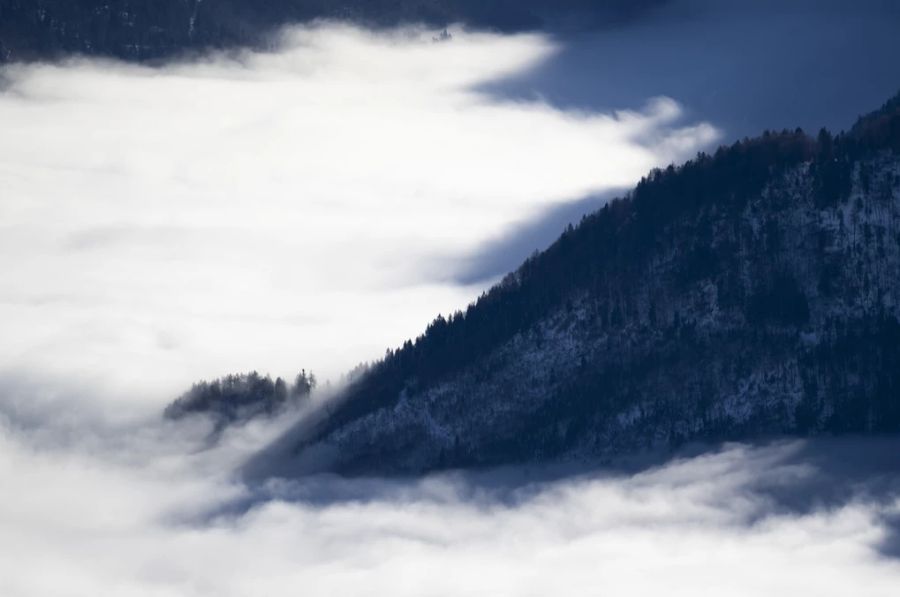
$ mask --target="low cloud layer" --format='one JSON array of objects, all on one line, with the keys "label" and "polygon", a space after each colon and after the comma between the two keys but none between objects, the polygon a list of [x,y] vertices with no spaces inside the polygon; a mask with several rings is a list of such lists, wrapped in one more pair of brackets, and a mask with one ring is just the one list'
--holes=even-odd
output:
[{"label": "low cloud layer", "polygon": [[662,97],[615,114],[557,110],[541,102],[494,100],[473,90],[477,85],[535,67],[558,49],[540,35],[499,36],[455,31],[452,42],[435,43],[429,31],[405,30],[376,34],[343,26],[326,25],[285,32],[283,50],[269,54],[242,53],[153,68],[85,60],[6,68],[0,100],[0,176],[2,180],[0,278],[0,361],[15,384],[58,378],[60,387],[93,383],[98,392],[156,404],[196,378],[255,368],[286,376],[303,366],[332,377],[419,332],[437,314],[465,306],[489,281],[459,284],[453,274],[485,242],[551,207],[606,189],[630,186],[651,167],[685,158],[716,139],[715,128],[702,122],[683,123],[678,103]]},{"label": "low cloud layer", "polygon": [[360,595],[679,595],[716,594],[759,596],[778,594],[829,595],[894,595],[900,576],[896,547],[900,471],[882,455],[897,453],[897,440],[862,440],[779,443],[757,447],[735,445],[631,472],[536,468],[435,475],[415,481],[343,480],[326,477],[275,483],[250,491],[226,473],[277,429],[245,428],[212,451],[193,452],[185,429],[163,426],[102,431],[68,441],[50,440],[56,434],[27,432],[5,421],[0,430],[0,475],[11,481],[0,485],[0,593],[7,597],[132,596]]}]

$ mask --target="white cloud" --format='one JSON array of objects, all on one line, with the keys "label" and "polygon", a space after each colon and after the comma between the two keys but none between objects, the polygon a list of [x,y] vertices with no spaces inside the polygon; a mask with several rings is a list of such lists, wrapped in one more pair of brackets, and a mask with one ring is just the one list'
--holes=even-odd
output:
[{"label": "white cloud", "polygon": [[[802,442],[756,447],[736,445],[634,474],[593,472],[555,478],[538,468],[431,476],[415,481],[309,479],[271,484],[265,497],[248,510],[227,507],[247,503],[251,495],[225,473],[254,445],[276,430],[248,429],[216,451],[193,453],[171,428],[145,427],[138,435],[121,429],[58,446],[6,425],[0,434],[0,475],[9,482],[0,485],[0,593],[7,597],[132,596],[360,595],[658,595],[844,595],[864,589],[867,596],[893,595],[900,580],[900,566],[876,550],[888,532],[883,516],[900,512],[894,488],[900,479],[894,471],[865,478],[846,499],[808,508],[781,506],[776,489],[801,492],[824,472]],[[861,441],[863,455],[898,447]],[[822,476],[831,488],[851,480]]]},{"label": "white cloud", "polygon": [[498,36],[457,31],[451,43],[431,43],[431,32],[408,30],[376,34],[340,26],[320,26],[286,32],[284,50],[270,54],[245,53],[153,68],[98,61],[6,67],[7,89],[0,95],[0,177],[2,181],[0,253],[0,358],[7,376],[31,376],[65,389],[74,383],[94,385],[98,393],[155,407],[194,379],[254,368],[287,376],[302,366],[332,376],[418,333],[435,314],[463,307],[483,289],[453,284],[445,269],[544,209],[600,190],[631,185],[651,167],[687,157],[716,138],[710,124],[681,124],[679,106],[668,98],[618,114],[561,111],[539,101],[503,102],[474,91],[479,84],[526,71],[555,53],[554,44],[539,35]]}]

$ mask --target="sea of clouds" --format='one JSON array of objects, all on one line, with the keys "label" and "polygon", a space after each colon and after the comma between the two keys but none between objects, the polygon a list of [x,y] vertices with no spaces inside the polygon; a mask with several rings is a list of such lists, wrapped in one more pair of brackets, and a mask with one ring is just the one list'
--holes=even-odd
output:
[{"label": "sea of clouds", "polygon": [[325,477],[245,485],[240,465],[305,413],[234,430],[210,449],[201,422],[163,423],[160,407],[196,379],[252,369],[289,376],[304,366],[331,378],[418,333],[433,316],[463,307],[489,285],[514,236],[519,255],[540,247],[549,237],[516,234],[555,213],[578,219],[571,206],[588,205],[629,187],[652,167],[680,161],[722,139],[718,125],[688,114],[680,99],[652,94],[616,111],[501,92],[492,83],[527,80],[565,53],[563,41],[538,34],[503,36],[452,29],[453,41],[436,43],[430,31],[413,28],[375,33],[330,23],[286,31],[278,51],[217,54],[151,67],[88,59],[4,67],[0,74],[0,572],[0,596],[494,595],[809,595],[893,595],[900,580],[896,467],[877,458],[898,453],[895,443],[736,445],[626,470],[522,469],[433,475],[417,480],[344,480]]},{"label": "sea of clouds", "polygon": [[434,595],[744,595],[891,596],[900,582],[900,476],[892,456],[900,449],[898,440],[856,440],[736,445],[625,469],[538,468],[439,474],[411,480],[308,478],[247,488],[235,473],[244,457],[290,423],[282,420],[269,427],[257,424],[228,434],[218,447],[201,451],[189,430],[165,425],[100,429],[84,422],[50,424],[27,433],[4,423],[0,430],[0,594],[10,597],[102,596],[243,597],[250,595]]}]

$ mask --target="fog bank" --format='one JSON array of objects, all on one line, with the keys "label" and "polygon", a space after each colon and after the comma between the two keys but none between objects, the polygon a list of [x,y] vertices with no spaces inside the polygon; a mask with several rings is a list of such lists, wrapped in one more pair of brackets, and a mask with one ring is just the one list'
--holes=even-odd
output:
[{"label": "fog bank", "polygon": [[1,181],[0,290],[0,360],[5,386],[41,382],[55,395],[82,384],[113,400],[158,405],[196,379],[255,368],[287,376],[304,367],[331,378],[416,334],[437,314],[466,306],[491,280],[456,281],[454,274],[483,243],[553,206],[614,187],[628,187],[653,166],[682,160],[716,139],[716,129],[701,120],[684,121],[678,102],[664,97],[645,99],[623,112],[556,109],[539,100],[506,101],[475,91],[480,84],[532,68],[559,50],[542,35],[501,36],[453,30],[453,40],[435,44],[432,31],[407,29],[377,34],[336,24],[287,30],[280,52],[226,54],[155,68],[87,60],[6,68],[0,100],[0,177]]},{"label": "fog bank", "polygon": [[90,441],[49,442],[51,434],[25,433],[7,421],[0,430],[0,474],[10,482],[0,486],[0,593],[10,597],[93,595],[134,596],[358,595],[361,591],[372,595],[679,595],[718,594],[760,596],[777,594],[832,595],[894,595],[900,574],[897,557],[900,471],[890,455],[898,452],[897,440],[831,440],[779,442],[761,446],[733,445],[681,456],[673,461],[608,470],[580,467],[535,467],[434,475],[417,480],[310,478],[247,489],[229,475],[242,458],[278,430],[259,426],[229,435],[218,449],[195,452],[187,429],[146,426],[139,434],[110,429],[92,434]]}]

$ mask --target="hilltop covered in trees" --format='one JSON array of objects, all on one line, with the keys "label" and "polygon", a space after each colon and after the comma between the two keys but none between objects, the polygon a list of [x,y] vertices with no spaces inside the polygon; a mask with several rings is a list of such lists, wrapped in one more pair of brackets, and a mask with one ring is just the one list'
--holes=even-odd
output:
[{"label": "hilltop covered in trees", "polygon": [[[823,129],[813,138],[800,129],[777,132],[766,131],[761,137],[743,140],[717,150],[713,155],[704,153],[680,166],[654,170],[640,181],[634,191],[584,218],[578,226],[570,226],[549,249],[532,257],[466,309],[445,317],[439,314],[421,336],[387,352],[349,391],[362,399],[348,401],[333,420],[333,425],[393,400],[411,376],[420,384],[427,384],[478,360],[502,341],[523,330],[576,291],[587,290],[602,295],[611,276],[630,274],[657,248],[660,231],[680,217],[710,207],[738,214],[769,181],[804,162],[810,162],[817,203],[830,206],[848,195],[856,158],[881,148],[900,152],[900,93],[876,111],[860,119],[850,131],[835,136]],[[749,316],[755,320],[781,317],[781,309],[803,318],[792,281],[783,279],[749,298]],[[698,245],[690,254],[681,272],[686,283],[727,266],[726,255],[716,255],[712,248]],[[609,317],[618,322],[625,315],[612,310]]]},{"label": "hilltop covered in trees", "polygon": [[315,376],[304,369],[296,377],[293,384],[289,384],[279,376],[273,381],[269,375],[263,376],[255,371],[244,374],[232,374],[209,382],[203,381],[194,384],[191,389],[167,406],[164,412],[164,418],[171,420],[177,420],[193,415],[200,415],[210,417],[218,430],[233,423],[242,423],[256,417],[272,417],[281,413],[291,406],[296,406],[308,400],[317,383]]}]

